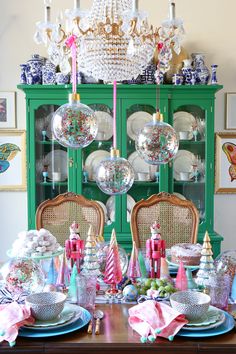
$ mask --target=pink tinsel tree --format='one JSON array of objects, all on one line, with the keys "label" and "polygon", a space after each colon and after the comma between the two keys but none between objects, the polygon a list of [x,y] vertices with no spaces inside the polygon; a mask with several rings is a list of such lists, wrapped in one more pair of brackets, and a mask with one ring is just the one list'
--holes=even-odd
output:
[{"label": "pink tinsel tree", "polygon": [[138,251],[135,243],[133,240],[133,245],[130,259],[127,272],[127,276],[133,281],[131,282],[135,282],[137,277],[138,278],[141,277],[141,272],[138,257]]},{"label": "pink tinsel tree", "polygon": [[104,282],[110,285],[111,287],[108,291],[109,294],[115,294],[119,291],[116,289],[116,285],[122,280],[122,272],[120,262],[118,247],[115,230],[113,228],[108,251],[106,258],[105,274],[104,278]]}]

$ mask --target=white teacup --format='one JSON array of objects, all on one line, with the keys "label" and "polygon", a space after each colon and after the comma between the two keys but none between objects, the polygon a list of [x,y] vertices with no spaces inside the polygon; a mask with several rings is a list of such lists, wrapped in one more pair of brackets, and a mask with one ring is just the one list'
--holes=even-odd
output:
[{"label": "white teacup", "polygon": [[182,140],[187,140],[189,137],[189,131],[180,131],[179,134],[179,139]]},{"label": "white teacup", "polygon": [[179,173],[180,177],[180,180],[185,181],[191,180],[190,179],[190,174],[192,173],[188,172],[181,172]]},{"label": "white teacup", "polygon": [[56,182],[61,181],[61,176],[62,178],[61,173],[62,172],[52,172],[52,177],[54,182],[55,181]]},{"label": "white teacup", "polygon": [[140,181],[146,181],[150,180],[150,176],[149,173],[142,172],[138,172],[137,174],[139,182]]}]

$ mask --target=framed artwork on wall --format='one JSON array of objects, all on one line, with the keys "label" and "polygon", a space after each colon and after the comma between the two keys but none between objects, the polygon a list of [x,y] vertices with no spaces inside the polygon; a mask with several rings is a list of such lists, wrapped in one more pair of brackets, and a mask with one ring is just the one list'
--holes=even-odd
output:
[{"label": "framed artwork on wall", "polygon": [[15,110],[15,92],[0,92],[0,129],[4,129],[5,128],[7,129],[16,127]]},{"label": "framed artwork on wall", "polygon": [[236,130],[236,92],[228,92],[230,93],[226,93],[226,101],[225,118],[225,129],[228,130]]},{"label": "framed artwork on wall", "polygon": [[215,193],[236,193],[236,133],[225,133],[215,133],[216,138],[215,171]]},{"label": "framed artwork on wall", "polygon": [[25,131],[21,130],[0,130],[0,191],[8,191],[17,190],[21,191],[26,190],[26,135]]}]

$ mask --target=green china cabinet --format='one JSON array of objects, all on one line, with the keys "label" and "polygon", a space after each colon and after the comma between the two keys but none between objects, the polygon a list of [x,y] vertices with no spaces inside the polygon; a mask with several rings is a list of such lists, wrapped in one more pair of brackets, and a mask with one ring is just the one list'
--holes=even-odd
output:
[{"label": "green china cabinet", "polygon": [[[74,150],[64,148],[53,139],[51,129],[51,119],[54,111],[68,100],[68,95],[71,91],[71,85],[60,86],[26,85],[17,86],[26,93],[27,125],[27,161],[28,183],[28,224],[29,230],[35,228],[35,212],[38,205],[45,199],[52,198],[61,193],[71,191],[100,202],[106,214],[105,238],[109,239],[113,226],[116,230],[118,241],[127,250],[131,249],[130,213],[134,203],[142,198],[146,198],[161,191],[175,193],[182,198],[192,199],[199,211],[200,221],[198,239],[201,243],[206,229],[210,233],[214,255],[220,254],[220,246],[223,238],[214,231],[214,111],[215,93],[223,87],[216,85],[179,86],[167,85],[118,85],[117,96],[117,144],[122,156],[128,159],[135,169],[135,181],[127,195],[112,197],[101,192],[95,181],[95,169],[99,162],[108,155],[112,144],[112,116],[113,92],[112,85],[85,84],[77,86],[81,97],[81,102],[90,106],[97,114],[99,125],[98,134],[94,142],[84,149]],[[144,124],[152,119],[152,115],[159,107],[166,122],[174,126],[179,135],[179,150],[175,160],[168,164],[158,167],[147,165],[139,156],[135,148],[135,137],[138,131]]]}]

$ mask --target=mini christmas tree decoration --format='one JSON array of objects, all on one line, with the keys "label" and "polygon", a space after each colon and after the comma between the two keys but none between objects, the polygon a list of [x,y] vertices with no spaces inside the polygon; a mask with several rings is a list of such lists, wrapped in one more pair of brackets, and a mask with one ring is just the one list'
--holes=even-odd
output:
[{"label": "mini christmas tree decoration", "polygon": [[147,278],[148,276],[147,268],[146,267],[145,260],[143,256],[143,254],[141,250],[139,250],[138,253],[138,259],[141,273],[141,277],[143,278]]},{"label": "mini christmas tree decoration", "polygon": [[49,270],[47,274],[47,279],[46,284],[55,284],[57,279],[57,272],[55,268],[54,262],[54,258],[52,258],[50,263]]},{"label": "mini christmas tree decoration", "polygon": [[119,292],[116,287],[117,284],[121,282],[122,278],[122,272],[120,262],[118,247],[115,230],[113,228],[112,232],[109,249],[106,258],[105,274],[104,278],[104,282],[110,285],[110,289],[107,292],[108,295],[115,295]]},{"label": "mini christmas tree decoration", "polygon": [[173,281],[170,275],[169,271],[169,267],[167,261],[165,257],[162,257],[161,259],[160,274],[160,278],[162,279],[166,279],[171,282],[173,282]]},{"label": "mini christmas tree decoration", "polygon": [[184,266],[183,262],[181,261],[179,264],[178,272],[176,278],[175,286],[178,290],[183,291],[187,290],[188,288],[188,282]]},{"label": "mini christmas tree decoration", "polygon": [[136,281],[136,278],[138,278],[141,276],[141,272],[138,257],[138,251],[135,243],[133,240],[133,246],[131,255],[129,263],[127,272],[127,276],[134,282]]},{"label": "mini christmas tree decoration", "polygon": [[76,264],[74,264],[71,275],[70,280],[69,288],[68,291],[69,301],[72,303],[77,303],[77,282],[76,277],[77,279],[78,272]]},{"label": "mini christmas tree decoration", "polygon": [[70,272],[67,265],[67,261],[66,258],[65,253],[63,253],[60,265],[60,267],[57,278],[56,285],[63,288],[64,290],[67,286],[68,287],[70,280]]},{"label": "mini christmas tree decoration", "polygon": [[214,268],[214,263],[212,255],[213,255],[212,248],[210,241],[210,238],[208,232],[206,231],[203,241],[203,245],[201,253],[200,263],[199,270],[197,273],[196,279],[196,283],[200,286],[205,287],[207,284],[209,276],[209,272],[210,272],[215,269]]},{"label": "mini christmas tree decoration", "polygon": [[197,289],[198,287],[198,286],[194,280],[192,275],[192,271],[188,268],[186,269],[186,273],[187,279],[188,289]]},{"label": "mini christmas tree decoration", "polygon": [[94,228],[91,224],[88,232],[88,236],[85,243],[84,257],[83,272],[87,272],[91,275],[97,276],[100,275],[100,269],[99,271],[100,266],[98,260],[97,253],[97,249],[96,236]]}]

